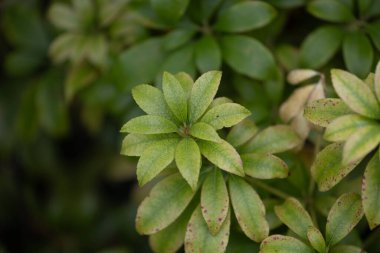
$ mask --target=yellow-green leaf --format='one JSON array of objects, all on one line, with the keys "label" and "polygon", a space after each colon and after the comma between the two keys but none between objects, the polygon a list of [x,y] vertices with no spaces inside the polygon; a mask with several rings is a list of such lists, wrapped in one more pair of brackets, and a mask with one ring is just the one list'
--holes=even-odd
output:
[{"label": "yellow-green leaf", "polygon": [[186,182],[178,173],[167,177],[156,185],[151,191],[149,196],[144,199],[144,200],[140,205],[137,211],[136,222],[136,229],[141,234],[153,234],[158,232],[165,228],[178,218],[185,209],[192,199],[195,193]]},{"label": "yellow-green leaf", "polygon": [[315,253],[315,251],[305,244],[297,239],[296,239],[292,237],[280,235],[272,235],[264,240],[261,244],[260,247],[260,253]]},{"label": "yellow-green leaf", "polygon": [[191,203],[187,209],[171,224],[167,227],[160,231],[154,234],[149,237],[149,241],[150,245],[154,252],[165,253],[173,253],[178,251],[183,244],[185,236],[186,230],[187,225],[193,211]]},{"label": "yellow-green leaf", "polygon": [[230,212],[228,212],[227,216],[218,234],[214,235],[211,234],[203,217],[200,206],[198,206],[195,210],[189,222],[187,227],[187,231],[185,237],[185,252],[194,253],[204,253],[206,252],[221,253],[225,252],[228,243],[230,231]]},{"label": "yellow-green leaf", "polygon": [[375,91],[378,101],[380,101],[380,61],[379,61],[376,67],[375,75],[374,80],[374,85]]},{"label": "yellow-green leaf", "polygon": [[137,167],[137,178],[140,186],[144,185],[151,180],[170,164],[174,159],[175,152],[176,146],[179,140],[180,139],[166,139],[166,140],[154,143],[144,150],[138,162]]},{"label": "yellow-green leaf", "polygon": [[227,216],[229,208],[229,198],[227,188],[222,174],[219,169],[215,168],[209,174],[205,180],[202,187],[201,196],[201,208],[204,219],[207,224],[209,231],[212,235],[217,235],[221,228]]},{"label": "yellow-green leaf", "polygon": [[339,96],[347,105],[350,108],[354,111],[364,116],[371,118],[380,119],[380,107],[375,95],[370,89],[364,82],[354,75],[348,72],[341,70],[335,69],[331,71],[332,81],[335,90]]},{"label": "yellow-green leaf", "polygon": [[380,125],[368,125],[359,129],[348,138],[344,146],[343,153],[343,164],[349,164],[357,161],[361,159],[371,151],[377,146],[379,145],[380,139]]},{"label": "yellow-green leaf", "polygon": [[294,232],[304,239],[308,239],[307,234],[309,226],[314,226],[312,220],[310,216],[299,201],[292,197],[287,198],[283,204],[275,207],[275,212],[281,221],[286,225]]},{"label": "yellow-green leaf", "polygon": [[171,133],[176,132],[178,128],[173,122],[161,116],[155,115],[144,115],[132,119],[125,124],[123,126],[120,131],[124,133],[127,132],[127,133],[146,134],[150,134]]},{"label": "yellow-green leaf", "polygon": [[189,121],[194,122],[201,117],[211,103],[217,92],[221,78],[221,71],[209,71],[197,79],[194,84],[191,92],[189,104]]},{"label": "yellow-green leaf", "polygon": [[353,163],[348,165],[342,165],[341,161],[343,156],[343,143],[333,143],[324,148],[321,152],[318,153],[314,162],[311,168],[311,173],[313,178],[317,183],[320,191],[326,191],[330,189],[337,184],[349,173],[356,167],[357,163]]},{"label": "yellow-green leaf", "polygon": [[322,234],[321,233],[318,229],[312,226],[310,226],[307,231],[307,236],[309,241],[313,248],[317,250],[320,253],[325,253],[326,247],[325,241]]},{"label": "yellow-green leaf", "polygon": [[201,121],[209,124],[218,130],[224,127],[230,127],[238,123],[251,114],[249,110],[242,106],[238,104],[234,103],[223,103],[223,104],[215,106],[205,113],[201,120]]},{"label": "yellow-green leaf", "polygon": [[370,125],[374,125],[378,123],[370,119],[364,117],[357,114],[349,114],[340,117],[331,122],[327,127],[324,134],[324,138],[329,141],[334,142],[345,141],[353,134],[362,127]]},{"label": "yellow-green leaf", "polygon": [[214,164],[218,167],[226,171],[240,176],[244,176],[244,172],[241,159],[239,155],[235,149],[227,142],[223,140],[218,143],[206,141],[199,140],[198,144],[200,148],[201,152],[210,162]]},{"label": "yellow-green leaf", "polygon": [[201,156],[199,148],[196,142],[191,138],[183,138],[178,144],[176,148],[175,155],[175,161],[178,168],[181,174],[189,184],[194,191],[197,187],[199,173],[201,166]]},{"label": "yellow-green leaf", "polygon": [[240,226],[243,231],[250,239],[255,241],[260,242],[266,238],[269,234],[269,226],[266,220],[265,211],[265,207],[260,197],[252,187],[243,179],[233,176],[229,177],[229,189],[231,201],[234,211],[235,215]]},{"label": "yellow-green leaf", "polygon": [[121,153],[122,155],[133,156],[141,156],[144,150],[154,143],[164,140],[169,139],[177,139],[180,137],[176,134],[162,134],[152,135],[132,134],[128,134],[124,139],[122,143]]},{"label": "yellow-green leaf", "polygon": [[255,152],[256,153],[278,153],[286,151],[296,147],[296,146],[300,144],[300,138],[290,126],[284,125],[278,125],[272,126],[267,128],[260,132],[250,141],[242,147],[242,152],[247,153]]},{"label": "yellow-green leaf", "polygon": [[220,142],[221,140],[218,134],[214,128],[210,125],[206,123],[202,122],[198,122],[198,123],[193,124],[190,129],[190,135],[199,139],[215,142]]},{"label": "yellow-green leaf", "polygon": [[376,152],[368,164],[364,173],[362,185],[362,201],[365,215],[367,219],[369,225],[371,230],[380,225],[380,161],[379,152]]},{"label": "yellow-green leaf", "polygon": [[187,99],[190,96],[191,92],[194,82],[190,75],[184,72],[180,72],[176,74],[175,75],[176,79],[179,81],[183,89],[186,93],[187,95]]},{"label": "yellow-green leaf", "polygon": [[346,193],[337,199],[330,211],[327,218],[326,231],[326,242],[328,246],[334,245],[344,238],[357,224],[361,219],[363,215],[363,210],[360,195],[353,193]]},{"label": "yellow-green leaf", "polygon": [[324,127],[328,126],[333,120],[341,116],[348,114],[352,112],[347,106],[341,99],[333,98],[327,98],[325,99],[321,99],[312,101],[306,106],[304,110],[304,114],[305,118],[314,124]]},{"label": "yellow-green leaf", "polygon": [[287,164],[279,158],[271,154],[261,154],[252,153],[246,154],[241,155],[243,163],[244,173],[254,178],[264,179],[285,178],[288,176],[289,172]]},{"label": "yellow-green leaf", "polygon": [[257,133],[258,129],[257,127],[252,120],[246,119],[245,119],[233,127],[228,134],[226,138],[227,141],[235,147],[241,146],[247,142]]},{"label": "yellow-green leaf", "polygon": [[150,85],[144,84],[136,86],[132,89],[132,95],[134,99],[138,105],[142,110],[148,114],[154,115],[158,115],[164,117],[168,119],[172,119],[172,115],[167,105],[162,92],[157,88]]},{"label": "yellow-green leaf", "polygon": [[171,74],[167,72],[164,72],[163,77],[162,84],[165,100],[173,113],[181,122],[186,122],[187,120],[187,95],[179,81]]},{"label": "yellow-green leaf", "polygon": [[63,29],[69,31],[75,31],[79,29],[80,27],[80,22],[78,17],[74,10],[65,4],[61,3],[54,3],[50,8],[48,12],[48,17],[52,24],[56,26],[61,29]]}]

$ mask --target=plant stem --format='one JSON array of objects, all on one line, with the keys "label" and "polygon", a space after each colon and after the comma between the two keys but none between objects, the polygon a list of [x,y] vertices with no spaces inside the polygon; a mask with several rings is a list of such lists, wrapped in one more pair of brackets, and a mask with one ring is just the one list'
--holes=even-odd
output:
[{"label": "plant stem", "polygon": [[291,196],[287,195],[289,194],[284,193],[281,191],[261,181],[255,179],[249,178],[248,180],[255,186],[256,186],[262,189],[267,191],[268,192],[281,198],[285,199]]}]

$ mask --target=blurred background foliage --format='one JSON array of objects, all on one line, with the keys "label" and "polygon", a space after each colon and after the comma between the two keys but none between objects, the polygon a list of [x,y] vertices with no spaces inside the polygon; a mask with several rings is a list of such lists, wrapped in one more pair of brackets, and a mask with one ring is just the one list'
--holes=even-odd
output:
[{"label": "blurred background foliage", "polygon": [[[278,114],[279,107],[289,96],[295,88],[287,83],[285,76],[291,70],[298,68],[312,68],[328,76],[328,70],[333,67],[346,69],[363,78],[371,71],[379,58],[380,42],[380,0],[279,0],[257,1],[231,0],[75,0],[70,1],[46,0],[2,0],[0,4],[0,208],[0,252],[151,252],[146,239],[136,234],[134,224],[136,207],[149,190],[152,184],[138,190],[135,175],[135,159],[119,156],[122,135],[118,132],[123,122],[141,113],[130,97],[130,89],[140,83],[160,84],[160,77],[163,71],[175,72],[184,71],[196,77],[201,73],[213,69],[223,69],[223,77],[219,96],[227,95],[252,111],[252,117],[260,127],[282,122]],[[268,184],[276,185],[279,190],[300,198],[311,196],[307,190],[310,178],[307,170],[312,158],[314,138],[313,133],[299,154],[282,154],[292,173],[287,180],[269,180]],[[338,195],[349,189],[359,189],[362,167],[328,193],[316,193],[312,197],[320,215],[325,216]],[[353,245],[364,246],[368,252],[379,252],[379,228],[371,233],[363,221],[347,239]],[[238,233],[231,236],[227,252],[258,252],[258,245]],[[265,196],[271,228],[284,231],[273,212],[273,206],[279,203],[264,191],[260,195]],[[331,85],[327,82],[326,90],[331,96]]]}]

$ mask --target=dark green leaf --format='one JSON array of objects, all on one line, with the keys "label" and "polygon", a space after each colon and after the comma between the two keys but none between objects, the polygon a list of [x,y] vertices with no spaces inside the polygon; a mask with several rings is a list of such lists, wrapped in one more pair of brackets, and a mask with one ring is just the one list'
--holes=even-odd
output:
[{"label": "dark green leaf", "polygon": [[156,12],[162,19],[171,23],[176,21],[185,13],[189,0],[150,0],[153,8]]},{"label": "dark green leaf", "polygon": [[343,54],[345,63],[349,71],[352,72],[362,78],[368,75],[371,69],[373,61],[373,51],[371,43],[365,34],[361,32],[350,32],[352,33],[347,33],[344,39],[343,44]]},{"label": "dark green leaf", "polygon": [[219,46],[213,37],[205,35],[197,43],[195,47],[195,60],[197,67],[198,68],[200,72],[206,72],[212,70],[217,70],[220,68],[221,64],[221,52]]},{"label": "dark green leaf", "polygon": [[307,9],[311,14],[321,19],[333,22],[344,22],[353,21],[355,18],[348,6],[337,0],[315,0],[310,2],[310,4],[308,4]]},{"label": "dark green leaf", "polygon": [[244,74],[250,77],[260,79],[265,79],[269,77],[274,73],[275,69],[275,62],[273,57],[270,51],[260,42],[255,39],[246,36],[234,35],[229,36],[224,36],[222,39],[222,51],[223,57],[229,66],[233,69],[238,73]]},{"label": "dark green leaf", "polygon": [[316,69],[321,67],[329,61],[333,57],[340,47],[343,37],[343,31],[339,27],[331,26],[323,26],[318,28],[314,31],[308,35],[301,45],[300,56],[300,60],[302,65],[309,68]]},{"label": "dark green leaf", "polygon": [[276,11],[273,7],[268,4],[264,2],[256,1],[244,1],[236,4],[222,11],[217,20],[215,25],[215,29],[226,32],[243,32],[262,27],[269,23],[276,15]]}]

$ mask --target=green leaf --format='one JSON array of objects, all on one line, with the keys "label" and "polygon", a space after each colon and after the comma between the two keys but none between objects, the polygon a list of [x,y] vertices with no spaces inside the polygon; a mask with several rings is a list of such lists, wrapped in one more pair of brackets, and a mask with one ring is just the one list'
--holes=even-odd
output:
[{"label": "green leaf", "polygon": [[337,184],[349,173],[356,167],[357,163],[346,165],[342,165],[341,163],[343,155],[343,143],[333,143],[324,148],[321,152],[318,153],[314,162],[311,168],[311,173],[315,181],[317,182],[319,190],[324,192],[330,189]]},{"label": "green leaf", "polygon": [[176,78],[180,83],[184,91],[186,92],[188,98],[190,96],[191,92],[194,82],[190,75],[184,72],[180,72],[175,75]]},{"label": "green leaf", "polygon": [[179,141],[176,137],[171,139],[167,139],[151,144],[148,148],[144,150],[137,164],[137,170],[136,172],[138,181],[140,186],[144,185],[151,180],[156,176],[171,163],[174,159],[175,154],[176,146]]},{"label": "green leaf", "polygon": [[343,37],[343,32],[340,27],[332,26],[321,26],[314,31],[309,34],[303,42],[301,46],[300,55],[300,59],[302,66],[310,68],[315,69],[319,68],[326,64],[336,53],[340,47]]},{"label": "green leaf", "polygon": [[374,121],[356,114],[349,114],[340,117],[331,122],[327,127],[324,134],[324,138],[329,141],[334,142],[344,141],[346,140],[359,129],[366,126],[373,125],[377,125],[376,121]]},{"label": "green leaf", "polygon": [[366,26],[366,29],[370,36],[374,44],[378,51],[379,49],[380,51],[380,21],[376,21],[371,23]]},{"label": "green leaf", "polygon": [[260,132],[250,141],[242,147],[242,152],[247,153],[253,152],[258,153],[280,153],[291,149],[296,147],[300,143],[300,139],[291,127],[286,125],[278,125],[272,126],[267,128]]},{"label": "green leaf", "polygon": [[310,2],[307,7],[308,12],[309,12],[316,17],[317,17],[324,20],[334,22],[344,22],[353,21],[355,18],[348,6],[347,6],[343,3],[337,0],[317,0]]},{"label": "green leaf", "polygon": [[240,176],[244,176],[244,172],[241,159],[239,155],[235,149],[227,142],[223,140],[219,143],[212,142],[206,141],[201,141],[201,139],[198,143],[202,154],[212,163],[218,167],[226,171]]},{"label": "green leaf", "polygon": [[133,134],[128,134],[124,139],[122,143],[121,153],[122,155],[133,156],[141,156],[145,149],[147,149],[151,144],[168,139],[177,139],[180,137],[176,134],[163,134],[153,135]]},{"label": "green leaf", "polygon": [[272,235],[264,240],[261,244],[260,249],[260,253],[310,253],[314,253],[314,250],[302,242],[292,237],[280,235]]},{"label": "green leaf", "polygon": [[[164,59],[164,51],[162,48],[162,39],[149,39],[141,43],[133,46],[122,52],[118,59],[121,70],[120,70],[123,74],[123,84],[131,87],[138,84],[143,83],[151,82],[156,76]],[[145,56],[149,55],[149,57]]]},{"label": "green leaf", "polygon": [[140,205],[137,211],[136,222],[136,229],[141,234],[153,234],[158,232],[165,228],[178,218],[188,205],[192,199],[195,193],[186,182],[178,173],[167,177],[156,185],[154,187],[151,191],[149,196],[145,198],[143,202]]},{"label": "green leaf", "polygon": [[211,103],[217,92],[221,78],[221,71],[209,71],[197,79],[194,84],[191,93],[189,104],[189,121],[194,122],[201,117]]},{"label": "green leaf", "polygon": [[312,220],[310,216],[299,201],[292,197],[287,198],[283,204],[275,207],[275,212],[281,221],[302,238],[307,240],[307,233],[310,226],[314,226]]},{"label": "green leaf", "polygon": [[206,111],[207,111],[219,105],[227,103],[231,103],[234,102],[230,99],[226,97],[217,97],[219,98],[215,98],[210,105]]},{"label": "green leaf", "polygon": [[243,32],[263,27],[273,20],[276,15],[276,10],[270,5],[264,2],[253,2],[247,1],[238,3],[222,11],[217,19],[216,23],[214,27],[217,30],[227,32]]},{"label": "green leaf", "polygon": [[196,30],[190,28],[184,29],[185,28],[179,29],[174,30],[166,35],[163,42],[165,50],[169,50],[168,51],[176,49],[180,47],[189,41],[194,35],[196,31]]},{"label": "green leaf", "polygon": [[186,228],[189,220],[191,216],[193,210],[190,208],[186,208],[186,210],[171,224],[167,227],[157,233],[154,234],[149,237],[149,243],[154,252],[167,253],[177,252],[183,244],[186,232]]},{"label": "green leaf", "polygon": [[66,74],[65,87],[65,97],[67,101],[70,101],[76,94],[78,92],[87,86],[95,80],[98,76],[96,69],[92,66],[88,64],[74,64],[70,69],[67,75]]},{"label": "green leaf", "polygon": [[229,36],[224,36],[221,41],[223,58],[226,62],[232,69],[238,73],[246,75],[250,77],[262,80],[271,77],[275,70],[276,66],[275,61],[271,53],[262,43],[255,39],[246,36],[236,35],[231,35]]},{"label": "green leaf", "polygon": [[72,54],[72,45],[76,43],[78,36],[74,34],[70,33],[65,33],[61,35],[60,35],[51,43],[49,51],[49,54],[53,59],[55,63],[61,63],[70,58]]},{"label": "green leaf", "polygon": [[380,163],[379,152],[376,152],[368,164],[364,173],[362,185],[362,201],[365,215],[367,219],[369,225],[371,230],[380,225],[380,175]]},{"label": "green leaf", "polygon": [[325,242],[323,236],[320,231],[316,228],[312,226],[310,226],[307,231],[307,236],[309,241],[313,248],[317,250],[320,253],[325,253],[326,247]]},{"label": "green leaf", "polygon": [[162,84],[165,100],[173,113],[181,122],[186,122],[187,120],[187,96],[180,83],[173,75],[167,72],[165,72],[164,71]]},{"label": "green leaf", "polygon": [[229,189],[231,201],[234,211],[235,215],[240,226],[244,233],[252,240],[259,242],[263,240],[268,236],[269,232],[269,226],[266,220],[265,215],[265,207],[259,196],[253,188],[243,179],[237,177],[231,176],[229,179]]},{"label": "green leaf", "polygon": [[162,72],[165,71],[173,73],[181,72],[185,72],[191,75],[194,75],[196,70],[195,71],[194,53],[194,49],[195,47],[193,43],[189,43],[184,46],[172,52],[167,56],[163,62],[158,63],[158,66],[161,66],[160,69]]},{"label": "green leaf", "polygon": [[211,36],[206,35],[201,38],[196,44],[195,49],[195,59],[197,67],[198,68],[200,72],[205,72],[213,70],[217,70],[220,68],[221,64],[221,52],[219,46],[213,37]]},{"label": "green leaf", "polygon": [[148,114],[161,116],[169,119],[173,119],[172,114],[166,103],[163,93],[157,88],[150,85],[144,84],[136,86],[132,89],[132,95],[134,99],[138,105],[142,110]]},{"label": "green leaf", "polygon": [[343,164],[349,164],[353,162],[356,162],[361,159],[371,151],[377,146],[379,145],[380,139],[380,125],[369,125],[363,127],[359,129],[349,137],[344,146],[343,153]]},{"label": "green leaf", "polygon": [[366,253],[366,251],[364,251],[360,248],[355,246],[347,245],[338,245],[336,246],[335,246],[328,252],[333,253],[343,253],[341,252],[348,253]]},{"label": "green leaf", "polygon": [[234,103],[224,103],[214,107],[207,111],[200,121],[207,123],[216,129],[220,129],[224,127],[230,127],[238,123],[251,114],[249,110],[242,106],[238,104]]},{"label": "green leaf", "polygon": [[215,142],[219,142],[222,140],[221,139],[215,129],[210,125],[206,123],[202,122],[198,122],[198,123],[193,124],[190,129],[190,135],[199,139]]},{"label": "green leaf", "polygon": [[101,68],[104,68],[108,59],[108,54],[107,56],[108,50],[108,44],[105,37],[102,35],[95,35],[88,38],[87,47],[86,49],[89,61],[95,65]]},{"label": "green leaf", "polygon": [[205,180],[202,187],[201,196],[201,204],[202,214],[204,219],[207,224],[209,231],[212,235],[217,235],[221,228],[226,218],[229,211],[229,198],[227,188],[222,174],[219,169],[215,168],[209,174]]},{"label": "green leaf", "polygon": [[150,0],[151,3],[153,8],[160,18],[161,18],[165,21],[172,23],[178,21],[182,16],[185,13],[189,0]]},{"label": "green leaf", "polygon": [[256,134],[258,130],[257,126],[256,126],[252,120],[247,119],[242,121],[233,127],[228,134],[226,138],[226,139],[232,146],[237,147],[242,145],[249,141]]},{"label": "green leaf", "polygon": [[260,154],[253,153],[249,154],[245,154],[241,155],[243,163],[243,167],[246,174],[254,178],[265,179],[281,178],[285,178],[288,176],[289,172],[287,164],[279,158],[271,154]]},{"label": "green leaf", "polygon": [[379,102],[380,100],[380,61],[379,61],[376,67],[376,69],[374,79],[374,88],[376,96]]},{"label": "green leaf", "polygon": [[185,237],[185,252],[201,253],[206,252],[224,253],[228,243],[230,231],[230,212],[228,212],[227,216],[218,234],[214,236],[210,233],[206,223],[202,215],[200,205],[195,210],[189,222],[187,227],[187,231]]},{"label": "green leaf", "polygon": [[183,138],[178,144],[175,151],[175,161],[178,168],[181,174],[189,184],[194,191],[197,187],[198,179],[201,166],[201,156],[199,148],[196,142],[191,138]]},{"label": "green leaf", "polygon": [[362,78],[364,78],[370,71],[372,66],[373,60],[374,54],[373,56],[373,51],[371,43],[365,34],[361,32],[351,32],[346,34],[343,43],[343,57],[346,65],[349,71],[353,73]]},{"label": "green leaf", "polygon": [[75,11],[65,4],[59,3],[54,3],[49,9],[48,13],[48,17],[52,24],[61,29],[63,29],[69,31],[75,31],[79,30],[80,26],[79,20]]},{"label": "green leaf", "polygon": [[125,124],[123,126],[120,131],[122,132],[142,134],[152,134],[169,133],[176,132],[178,128],[173,122],[161,116],[155,115],[144,115],[132,119]]},{"label": "green leaf", "polygon": [[352,112],[348,107],[341,99],[333,98],[328,98],[322,99],[312,101],[308,103],[304,110],[304,117],[312,123],[322,127],[326,127],[335,119],[341,116],[348,114]]},{"label": "green leaf", "polygon": [[339,197],[331,209],[327,218],[326,231],[326,243],[330,246],[334,245],[344,238],[356,225],[361,219],[363,215],[363,211],[361,203],[360,195],[353,193],[347,193]]},{"label": "green leaf", "polygon": [[113,1],[111,4],[109,1],[105,0],[98,0],[97,2],[99,10],[99,15],[98,13],[100,24],[104,27],[110,25],[115,21],[124,9],[126,6],[128,1],[124,0],[119,0]]}]

